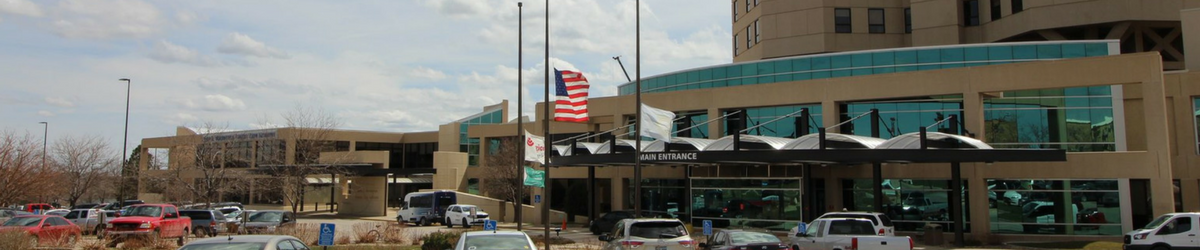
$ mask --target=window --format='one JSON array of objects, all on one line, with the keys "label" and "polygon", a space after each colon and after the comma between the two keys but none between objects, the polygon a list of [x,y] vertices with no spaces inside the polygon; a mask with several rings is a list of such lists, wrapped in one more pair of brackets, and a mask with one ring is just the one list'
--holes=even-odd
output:
[{"label": "window", "polygon": [[[1194,124],[1195,125],[1197,134],[1200,134],[1200,97],[1194,97],[1193,100],[1194,109],[1193,110],[1195,115]],[[1200,154],[1200,137],[1196,137],[1197,149],[1197,154]]]},{"label": "window", "polygon": [[738,55],[738,36],[735,34],[733,38],[734,42],[733,43],[733,53],[735,56]]},{"label": "window", "polygon": [[873,8],[868,10],[869,33],[885,33],[884,16],[884,9]]},{"label": "window", "polygon": [[759,0],[754,0],[754,6],[758,6],[759,4]]},{"label": "window", "polygon": [[905,33],[907,34],[911,34],[912,32],[912,23],[911,8],[906,8],[904,9],[905,27]]},{"label": "window", "polygon": [[1012,13],[1015,14],[1020,12],[1023,11],[1023,0],[1011,0]]},{"label": "window", "polygon": [[990,4],[991,8],[990,7],[991,19],[992,21],[999,20],[1001,17],[1001,5],[1000,0],[991,0]]},{"label": "window", "polygon": [[964,13],[963,11],[964,21],[964,26],[979,26],[979,15],[978,0],[968,0],[963,3]]},{"label": "window", "polygon": [[750,12],[751,8],[751,1],[753,0],[746,0],[746,6],[745,10],[746,12]]},{"label": "window", "polygon": [[736,8],[737,4],[737,3],[735,0],[731,5],[732,13],[734,22],[735,21],[737,20],[737,13],[738,13]]},{"label": "window", "polygon": [[756,44],[760,42],[760,34],[761,36],[759,25],[759,20],[755,20],[753,25],[754,27],[754,43]]},{"label": "window", "polygon": [[849,8],[836,8],[834,13],[835,19],[835,33],[852,33],[851,22],[851,13]]}]

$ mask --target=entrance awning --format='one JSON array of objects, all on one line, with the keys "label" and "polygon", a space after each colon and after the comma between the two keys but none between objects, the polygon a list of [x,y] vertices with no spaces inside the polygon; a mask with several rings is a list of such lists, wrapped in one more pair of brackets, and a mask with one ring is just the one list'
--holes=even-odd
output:
[{"label": "entrance awning", "polygon": [[389,184],[414,184],[433,183],[432,177],[398,177],[396,178],[388,178],[387,180]]}]

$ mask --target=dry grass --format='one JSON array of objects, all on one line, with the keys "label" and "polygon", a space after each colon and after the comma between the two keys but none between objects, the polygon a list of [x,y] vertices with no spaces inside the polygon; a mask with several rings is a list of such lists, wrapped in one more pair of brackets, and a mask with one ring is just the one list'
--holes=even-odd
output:
[{"label": "dry grass", "polygon": [[[555,237],[552,237],[551,240],[552,245],[554,246],[553,249],[574,250],[598,250],[603,248],[603,243],[595,239],[581,242],[564,243],[562,244],[556,242]],[[545,246],[539,241],[535,239],[535,244],[541,249],[545,249]]]},{"label": "dry grass", "polygon": [[383,226],[387,224],[384,222],[362,222],[352,225],[352,234],[354,237],[354,241],[359,244],[365,244],[376,243],[378,235],[372,234],[371,231],[374,230],[383,230]]},{"label": "dry grass", "polygon": [[1010,245],[1033,248],[1054,249],[1071,249],[1094,250],[1122,250],[1122,243],[1105,241],[1073,241],[1071,242],[1056,242],[1022,243],[1010,243]]},{"label": "dry grass", "polygon": [[290,225],[278,228],[276,232],[283,235],[287,235],[295,237],[305,243],[311,245],[317,245],[319,238],[320,225],[313,223],[295,223]]},{"label": "dry grass", "polygon": [[349,236],[344,235],[336,238],[334,244],[339,245],[348,245],[352,243],[351,237]]},{"label": "dry grass", "polygon": [[30,239],[28,235],[23,231],[12,230],[14,231],[8,231],[0,232],[0,249],[9,249],[20,250],[31,249],[34,247],[30,245]]},{"label": "dry grass", "polygon": [[131,237],[124,240],[120,245],[118,249],[151,249],[162,250],[175,249],[176,247],[175,240],[145,237]]}]

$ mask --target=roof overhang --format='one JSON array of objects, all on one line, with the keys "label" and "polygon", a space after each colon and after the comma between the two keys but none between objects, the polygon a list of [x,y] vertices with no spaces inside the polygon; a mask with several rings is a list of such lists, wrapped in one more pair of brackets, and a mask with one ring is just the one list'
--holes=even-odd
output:
[{"label": "roof overhang", "polygon": [[[1058,149],[975,149],[953,148],[932,148],[928,149],[831,149],[769,150],[715,151],[670,152],[645,152],[640,155],[641,163],[648,164],[707,165],[714,164],[819,164],[852,165],[877,162],[924,163],[1017,162],[1043,162],[1066,161],[1065,151]],[[634,153],[606,154],[565,156],[555,156],[551,160],[553,166],[634,166]]]}]

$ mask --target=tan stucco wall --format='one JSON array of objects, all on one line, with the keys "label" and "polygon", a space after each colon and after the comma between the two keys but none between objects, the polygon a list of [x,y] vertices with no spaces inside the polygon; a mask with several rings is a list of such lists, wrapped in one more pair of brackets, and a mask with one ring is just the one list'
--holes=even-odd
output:
[{"label": "tan stucco wall", "polygon": [[437,171],[433,178],[433,189],[444,190],[459,190],[460,185],[465,182],[464,176],[467,168],[467,154],[459,152],[434,152],[434,167]]}]

